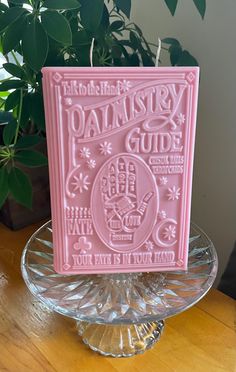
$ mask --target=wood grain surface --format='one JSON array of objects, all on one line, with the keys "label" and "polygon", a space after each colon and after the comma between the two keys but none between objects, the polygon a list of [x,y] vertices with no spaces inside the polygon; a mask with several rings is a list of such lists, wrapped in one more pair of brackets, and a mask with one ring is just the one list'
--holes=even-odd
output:
[{"label": "wood grain surface", "polygon": [[174,372],[236,372],[236,345],[235,322],[236,315],[235,301],[216,290],[212,289],[207,296],[191,309],[179,315],[167,320],[164,332],[159,343],[144,354],[130,358],[117,359],[103,357],[93,352],[84,345],[77,334],[74,321],[52,312],[31,295],[25,285],[21,275],[20,262],[22,251],[27,240],[40,224],[36,224],[14,233],[0,224],[0,365],[0,371],[21,372],[49,372],[53,371],[66,372],[127,372]]}]

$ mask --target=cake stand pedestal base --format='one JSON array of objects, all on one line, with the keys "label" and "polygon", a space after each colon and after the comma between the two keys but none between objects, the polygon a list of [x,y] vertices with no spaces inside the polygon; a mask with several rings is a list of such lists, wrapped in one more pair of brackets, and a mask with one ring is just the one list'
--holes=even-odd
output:
[{"label": "cake stand pedestal base", "polygon": [[138,354],[144,353],[146,350],[151,348],[159,340],[164,327],[164,321],[158,321],[138,324],[122,325],[114,325],[94,324],[82,321],[77,321],[77,327],[79,335],[82,337],[83,342],[93,350],[105,356],[120,357],[129,357]]},{"label": "cake stand pedestal base", "polygon": [[209,238],[198,226],[191,224],[189,243],[188,269],[184,271],[129,273],[123,273],[84,275],[63,275],[55,272],[53,265],[53,248],[51,223],[48,222],[32,235],[25,248],[22,257],[22,271],[23,277],[30,291],[49,309],[73,319],[77,322],[78,333],[86,344],[93,350],[105,356],[126,357],[143,353],[154,345],[160,338],[164,325],[163,320],[180,313],[188,309],[199,301],[210,289],[216,276],[218,263],[215,249]]}]

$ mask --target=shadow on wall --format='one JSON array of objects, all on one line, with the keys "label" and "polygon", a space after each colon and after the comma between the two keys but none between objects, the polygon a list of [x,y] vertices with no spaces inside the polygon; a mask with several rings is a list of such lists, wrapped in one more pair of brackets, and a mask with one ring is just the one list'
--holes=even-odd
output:
[{"label": "shadow on wall", "polygon": [[232,252],[229,259],[228,263],[220,281],[218,288],[218,289],[234,299],[236,299],[236,242],[235,242],[233,251]]}]

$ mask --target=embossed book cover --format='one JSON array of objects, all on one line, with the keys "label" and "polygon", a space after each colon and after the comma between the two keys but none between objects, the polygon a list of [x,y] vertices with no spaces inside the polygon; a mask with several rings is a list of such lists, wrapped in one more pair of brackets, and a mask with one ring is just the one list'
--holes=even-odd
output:
[{"label": "embossed book cover", "polygon": [[195,67],[163,68],[113,68],[49,67],[43,69],[43,83],[49,163],[55,271],[62,273],[101,273],[182,270],[187,268],[188,241],[189,235],[193,159],[199,76],[199,69]]}]

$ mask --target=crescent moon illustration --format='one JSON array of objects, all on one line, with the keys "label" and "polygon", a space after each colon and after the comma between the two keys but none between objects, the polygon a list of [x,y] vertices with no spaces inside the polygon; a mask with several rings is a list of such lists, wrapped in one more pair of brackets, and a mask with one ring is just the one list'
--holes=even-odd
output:
[{"label": "crescent moon illustration", "polygon": [[159,246],[166,248],[173,246],[175,243],[176,245],[177,240],[175,240],[169,243],[165,242],[161,240],[159,232],[162,227],[167,223],[177,225],[177,223],[174,219],[170,218],[168,218],[166,219],[155,225],[155,226],[153,230],[152,235],[154,242]]},{"label": "crescent moon illustration", "polygon": [[65,187],[67,196],[71,198],[73,198],[77,195],[76,194],[70,191],[70,186],[69,184],[71,179],[74,174],[75,173],[77,172],[81,165],[79,165],[71,171],[67,176],[66,181],[66,185]]}]

